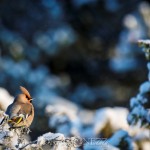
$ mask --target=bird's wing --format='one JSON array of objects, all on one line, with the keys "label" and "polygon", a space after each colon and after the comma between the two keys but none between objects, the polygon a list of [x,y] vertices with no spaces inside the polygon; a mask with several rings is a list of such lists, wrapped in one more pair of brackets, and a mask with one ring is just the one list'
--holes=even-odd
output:
[{"label": "bird's wing", "polygon": [[19,110],[20,112],[21,106],[22,105],[14,104],[14,103],[10,105],[9,106],[6,111],[6,114],[10,115],[9,116],[9,118],[11,118],[18,115]]},{"label": "bird's wing", "polygon": [[32,113],[32,106],[28,104],[24,104],[20,105],[14,105],[11,110],[10,120],[9,118],[8,123],[14,125],[15,124],[16,125],[28,118]]},{"label": "bird's wing", "polygon": [[15,105],[17,104],[12,105],[12,103],[8,108],[6,112],[9,116],[10,120],[9,118],[8,123],[12,125],[12,127],[15,123],[16,124],[22,120],[22,119],[19,115],[19,114],[21,107],[20,105]]}]

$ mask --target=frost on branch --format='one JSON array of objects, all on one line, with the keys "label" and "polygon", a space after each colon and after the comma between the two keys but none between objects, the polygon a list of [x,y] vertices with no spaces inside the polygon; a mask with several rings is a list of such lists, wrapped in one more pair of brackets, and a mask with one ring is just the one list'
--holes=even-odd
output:
[{"label": "frost on branch", "polygon": [[[147,103],[149,99],[148,98],[148,97],[150,93],[150,62],[147,63],[148,70],[149,74],[148,72],[148,81],[145,82],[141,84],[140,89],[139,87],[139,92],[136,97],[131,98],[130,102],[130,106],[131,110],[128,116],[128,120],[129,124],[135,124],[140,123],[141,126],[145,125],[146,127],[150,127],[150,109],[145,108],[145,103]],[[138,41],[139,45],[143,47],[143,52],[144,50],[146,58],[149,62],[150,58],[150,40],[140,40]]]},{"label": "frost on branch", "polygon": [[25,131],[23,132],[24,131],[20,128],[21,129],[10,129],[10,127],[7,123],[7,120],[1,121],[5,118],[9,118],[8,117],[3,111],[0,111],[0,124],[1,122],[0,129],[0,146],[4,149],[17,149],[23,145],[27,143],[27,135],[23,133],[25,133]]},{"label": "frost on branch", "polygon": [[77,110],[78,111],[74,105],[71,105],[67,102],[62,105],[63,104],[58,104],[48,105],[45,109],[45,111],[47,115],[49,118],[49,127],[55,129],[56,133],[57,132],[63,133],[66,136],[79,136],[80,134],[81,126],[81,122],[77,114]]},{"label": "frost on branch", "polygon": [[[119,130],[116,132],[115,133],[108,141],[110,144],[116,147],[119,147],[121,149],[132,150],[133,148],[133,141],[131,137],[130,137],[126,131],[122,130]],[[125,144],[122,144],[123,143]]]},{"label": "frost on branch", "polygon": [[35,150],[40,149],[44,149],[49,148],[47,149],[67,150],[68,148],[72,148],[70,149],[73,150],[77,147],[80,147],[82,143],[78,143],[77,139],[76,137],[66,138],[65,138],[63,134],[58,133],[54,133],[56,134],[50,132],[46,133],[39,137],[34,141],[29,141],[29,138],[27,130],[24,129],[26,128],[15,128],[13,129],[8,125],[6,120],[4,121],[3,122],[2,121],[4,117],[7,118],[8,116],[2,111],[0,111],[0,122],[2,122],[3,123],[0,126],[0,148],[4,149],[17,150],[31,150],[31,149]]}]

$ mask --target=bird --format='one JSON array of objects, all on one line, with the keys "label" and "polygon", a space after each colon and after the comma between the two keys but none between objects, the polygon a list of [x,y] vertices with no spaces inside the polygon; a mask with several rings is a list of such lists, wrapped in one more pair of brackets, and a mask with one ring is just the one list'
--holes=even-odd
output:
[{"label": "bird", "polygon": [[20,89],[22,93],[17,95],[14,100],[12,104],[9,105],[6,111],[6,113],[9,117],[8,121],[8,125],[13,128],[22,127],[24,127],[29,128],[34,118],[34,105],[33,107],[32,102],[33,98],[30,95],[30,94],[26,88],[22,86],[20,86]]}]

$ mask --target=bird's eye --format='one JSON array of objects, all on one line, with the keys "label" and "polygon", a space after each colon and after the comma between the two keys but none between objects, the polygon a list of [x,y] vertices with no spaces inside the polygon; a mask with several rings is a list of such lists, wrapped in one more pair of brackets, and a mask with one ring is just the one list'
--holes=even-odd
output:
[{"label": "bird's eye", "polygon": [[29,101],[29,97],[27,96],[26,97]]}]

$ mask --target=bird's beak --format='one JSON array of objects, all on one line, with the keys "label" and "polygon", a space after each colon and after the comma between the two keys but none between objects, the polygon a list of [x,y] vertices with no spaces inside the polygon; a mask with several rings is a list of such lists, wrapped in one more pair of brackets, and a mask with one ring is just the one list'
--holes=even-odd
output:
[{"label": "bird's beak", "polygon": [[31,102],[31,101],[35,99],[33,98],[32,97],[29,101]]}]

